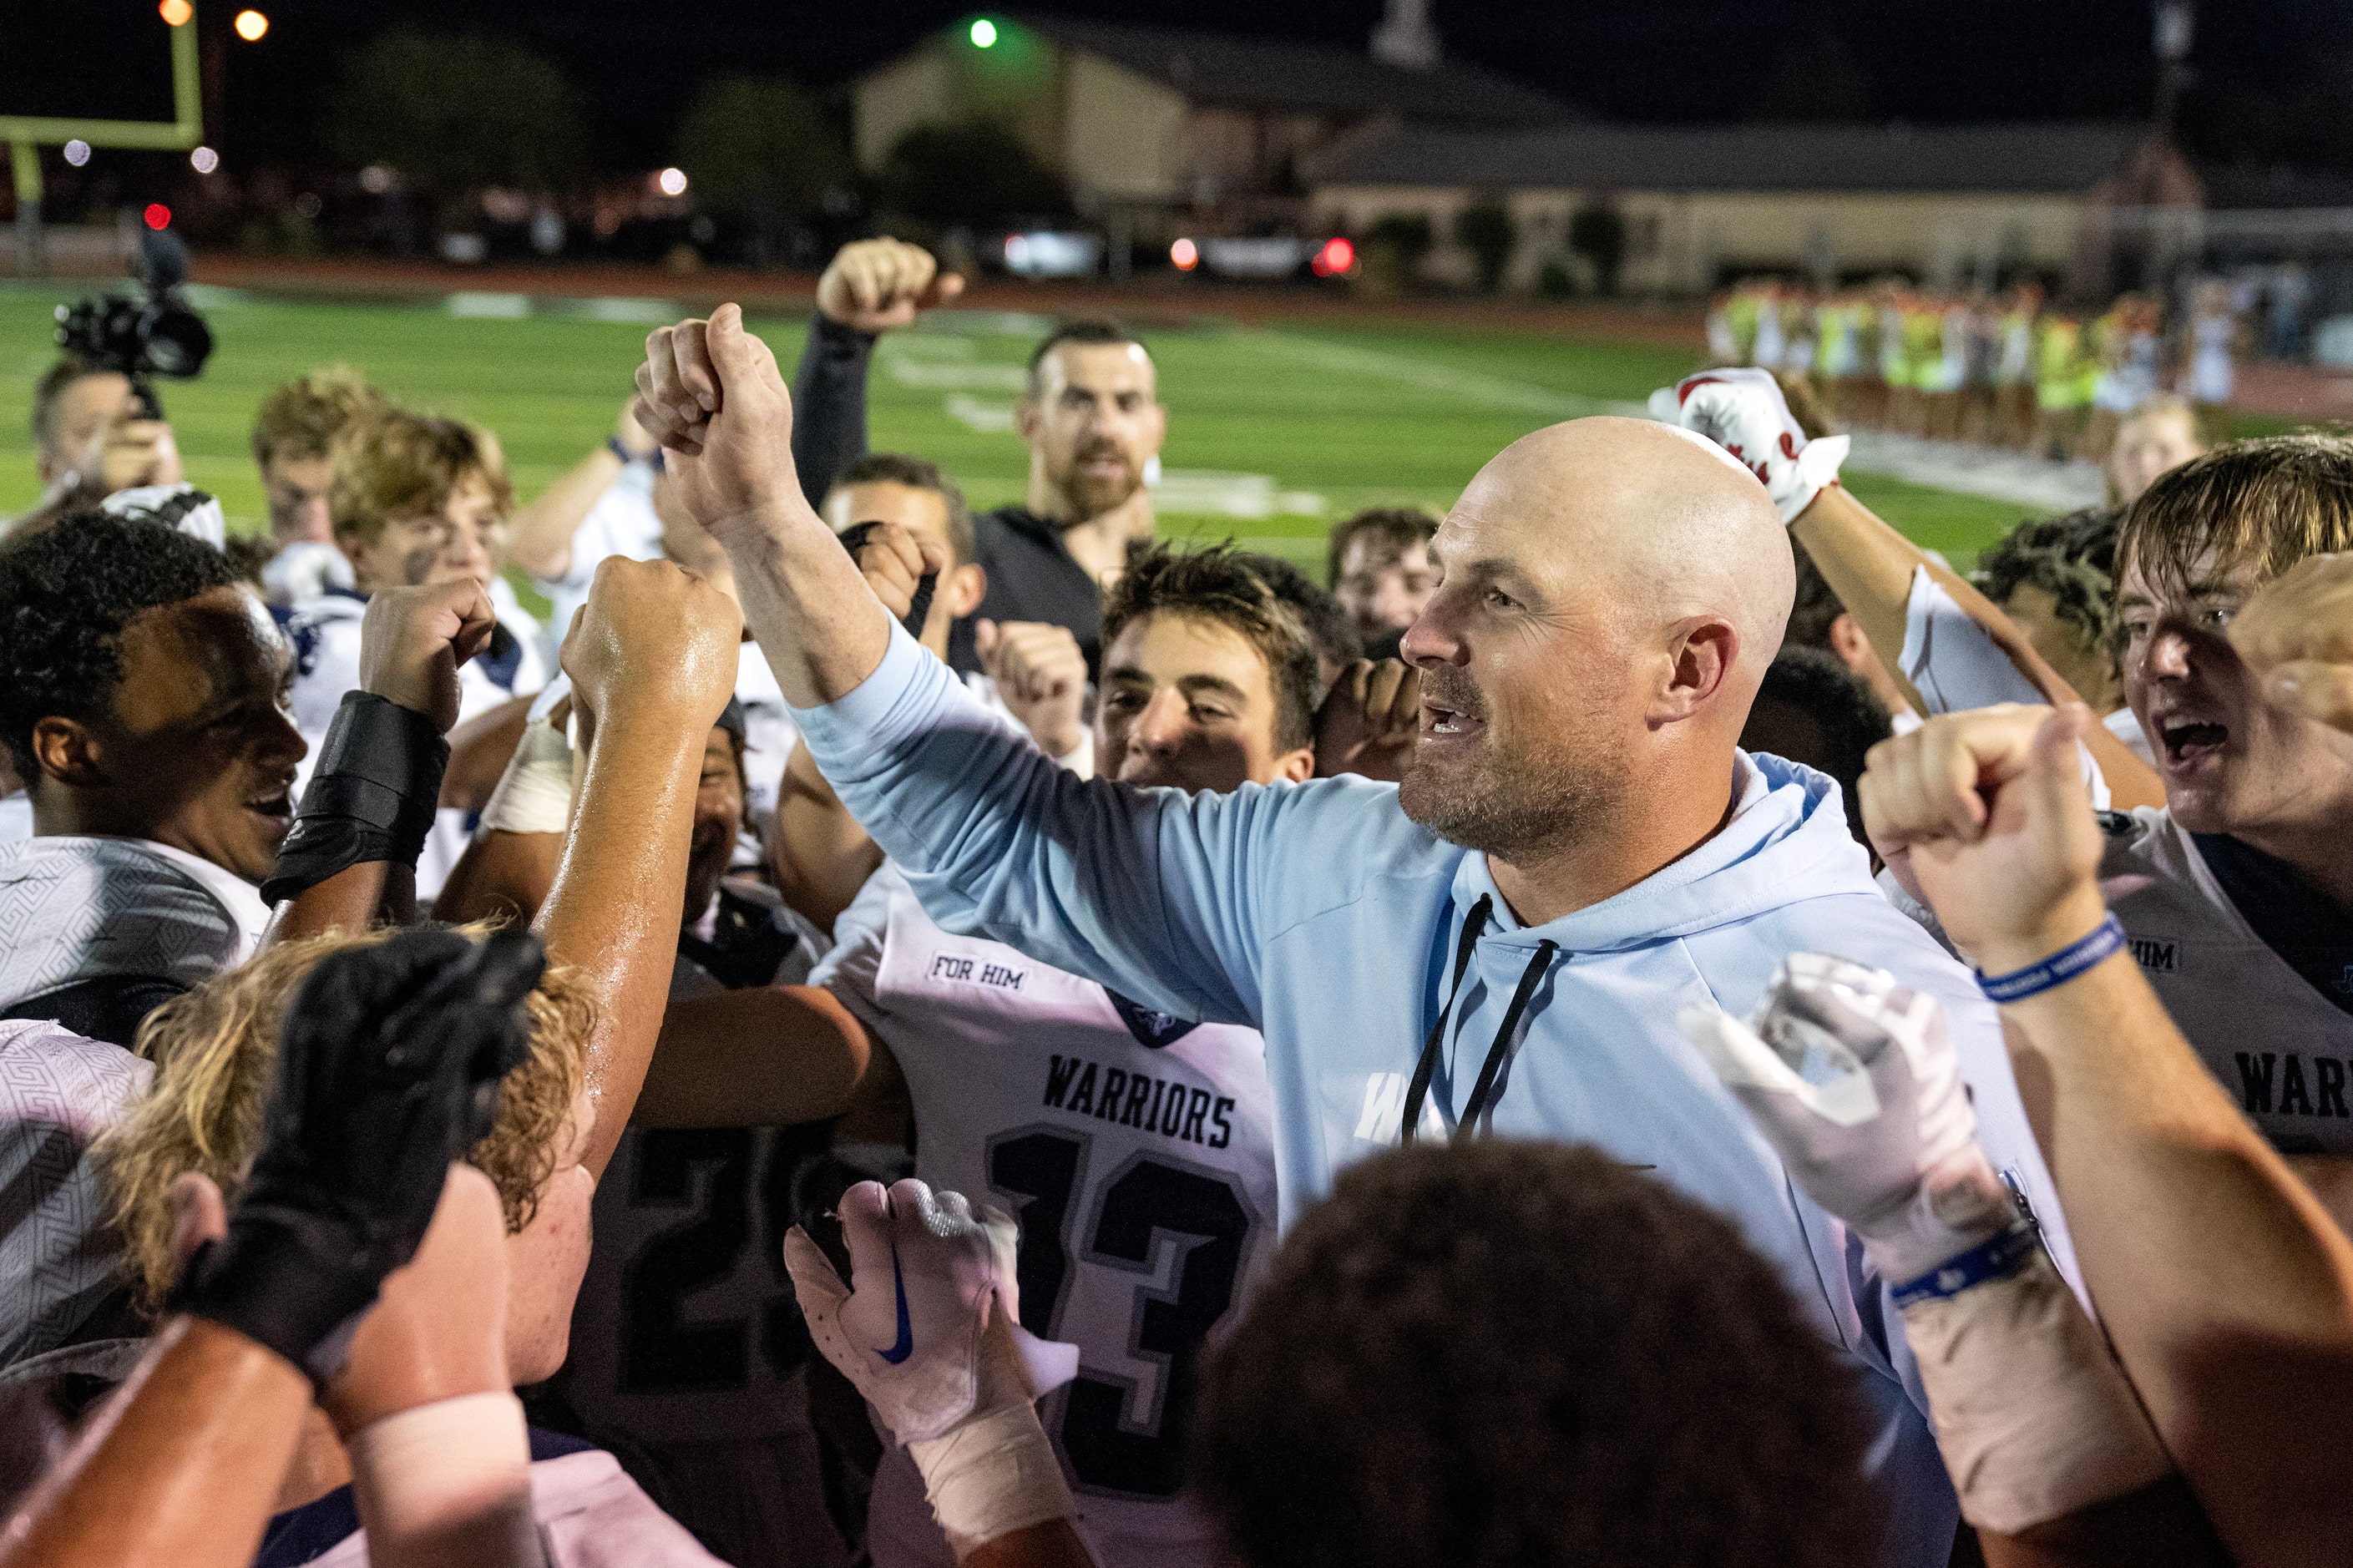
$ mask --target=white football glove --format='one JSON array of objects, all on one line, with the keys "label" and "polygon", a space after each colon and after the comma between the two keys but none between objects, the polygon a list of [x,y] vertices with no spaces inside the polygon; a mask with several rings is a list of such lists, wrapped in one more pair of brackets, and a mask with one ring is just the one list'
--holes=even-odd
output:
[{"label": "white football glove", "polygon": [[1704,372],[1653,393],[1648,402],[1651,417],[1688,429],[1715,442],[1762,481],[1785,524],[1793,521],[1838,475],[1851,443],[1844,435],[1810,440],[1790,413],[1780,388],[1770,373],[1756,368],[1727,368]]},{"label": "white football glove", "polygon": [[1802,1192],[1860,1235],[1873,1263],[1890,1283],[1907,1283],[2000,1233],[2017,1221],[2016,1209],[1976,1140],[1974,1115],[1936,999],[1903,986],[1887,973],[1828,955],[1799,953],[1785,961],[1745,1024],[1715,1007],[1689,1007],[1679,1016],[1683,1027],[1727,1089],[1744,1103]]},{"label": "white football glove", "polygon": [[862,1394],[902,1445],[928,1441],[970,1420],[1031,1401],[1076,1374],[1077,1347],[1039,1341],[1019,1327],[1015,1268],[1018,1228],[1004,1212],[985,1205],[976,1214],[964,1196],[908,1178],[885,1190],[878,1182],[860,1182],[846,1191],[838,1207],[852,1267],[849,1287],[817,1244],[797,1226],[785,1237],[785,1262],[815,1343]]}]

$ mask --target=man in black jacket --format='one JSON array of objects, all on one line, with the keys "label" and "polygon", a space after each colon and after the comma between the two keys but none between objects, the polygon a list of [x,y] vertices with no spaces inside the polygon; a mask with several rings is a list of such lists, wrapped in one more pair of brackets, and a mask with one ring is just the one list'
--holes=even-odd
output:
[{"label": "man in black jacket", "polygon": [[[950,663],[961,672],[979,668],[972,626],[978,619],[1063,625],[1078,637],[1093,675],[1100,659],[1099,593],[1121,573],[1129,540],[1150,538],[1155,516],[1145,478],[1166,435],[1166,411],[1157,399],[1155,366],[1141,342],[1119,326],[1103,321],[1075,321],[1059,324],[1035,349],[1016,417],[1031,456],[1026,501],[976,517],[976,560],[987,571],[989,588],[974,616],[958,622],[950,636]],[[911,323],[919,309],[956,298],[963,280],[938,274],[932,256],[915,246],[886,238],[854,242],[838,254],[820,280],[809,338],[793,383],[793,456],[812,505],[818,506],[835,477],[866,450],[866,373],[879,333]]]}]

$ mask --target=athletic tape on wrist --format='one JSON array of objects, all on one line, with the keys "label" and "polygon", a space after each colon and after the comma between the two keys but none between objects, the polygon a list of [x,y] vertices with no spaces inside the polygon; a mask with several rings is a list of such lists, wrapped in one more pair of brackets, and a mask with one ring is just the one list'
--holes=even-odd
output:
[{"label": "athletic tape on wrist", "polygon": [[278,903],[355,865],[381,860],[414,867],[431,828],[448,756],[448,744],[428,718],[370,692],[346,693],[320,749],[320,758],[270,879],[261,888],[264,901]]},{"label": "athletic tape on wrist", "polygon": [[480,826],[481,831],[528,834],[564,833],[569,826],[575,754],[564,731],[541,719],[528,724],[509,763],[482,812]]},{"label": "athletic tape on wrist", "polygon": [[2121,950],[2127,941],[2119,921],[2111,913],[2092,932],[2033,964],[1997,976],[1987,976],[1980,969],[1975,973],[1981,993],[1998,1004],[2013,1003],[2062,985]]},{"label": "athletic tape on wrist", "polygon": [[511,1391],[498,1390],[451,1397],[387,1415],[352,1435],[345,1445],[370,1531],[405,1535],[447,1529],[516,1502],[528,1510],[530,1488],[529,1443],[522,1404]]},{"label": "athletic tape on wrist", "polygon": [[2021,1223],[1952,1258],[1925,1275],[1892,1287],[1892,1298],[1899,1311],[1925,1300],[1955,1296],[1975,1286],[2014,1275],[2027,1266],[2041,1243],[2036,1229]]},{"label": "athletic tape on wrist", "polygon": [[978,1546],[1012,1531],[1054,1520],[1076,1518],[1076,1506],[1057,1458],[1031,1404],[1025,1402],[971,1418],[941,1437],[908,1444],[908,1450],[923,1477],[934,1514],[959,1561]]},{"label": "athletic tape on wrist", "polygon": [[1903,1321],[1929,1401],[1938,1447],[1967,1520],[1979,1529],[2010,1535],[2137,1489],[2167,1475],[2173,1468],[2139,1404],[2095,1329],[2044,1254],[2033,1250],[2017,1273],[1957,1296],[1926,1299],[1904,1312]]}]

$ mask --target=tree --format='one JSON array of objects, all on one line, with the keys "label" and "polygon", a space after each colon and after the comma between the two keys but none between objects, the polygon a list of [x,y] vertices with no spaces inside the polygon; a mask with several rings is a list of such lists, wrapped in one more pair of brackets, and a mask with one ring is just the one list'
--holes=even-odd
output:
[{"label": "tree", "polygon": [[1071,198],[1062,182],[1016,133],[993,121],[919,123],[902,133],[890,150],[881,181],[886,204],[907,216],[943,227],[980,227],[1025,216],[1059,216],[1071,211]]},{"label": "tree", "polygon": [[1454,239],[1472,253],[1481,290],[1492,293],[1500,289],[1517,239],[1517,226],[1507,207],[1496,201],[1482,201],[1462,210],[1454,220]]},{"label": "tree", "polygon": [[1623,216],[1612,204],[1598,201],[1582,207],[1571,216],[1567,239],[1571,250],[1585,258],[1595,271],[1598,292],[1606,297],[1614,296],[1628,242],[1627,226]]},{"label": "tree", "polygon": [[702,88],[677,136],[677,153],[696,200],[712,210],[758,217],[764,209],[789,217],[803,217],[820,209],[828,192],[849,184],[854,173],[848,151],[837,128],[811,95],[784,79],[735,76],[714,79]]},{"label": "tree", "polygon": [[490,185],[553,191],[572,184],[584,166],[587,137],[577,96],[556,65],[517,43],[477,35],[441,35],[400,29],[380,36],[358,53],[331,105],[324,133],[330,151],[352,167],[385,163],[419,185],[450,197]]},{"label": "tree", "polygon": [[1435,232],[1430,219],[1425,214],[1392,213],[1379,217],[1363,236],[1362,245],[1367,279],[1381,291],[1394,293],[1412,285],[1421,259],[1435,247]]}]

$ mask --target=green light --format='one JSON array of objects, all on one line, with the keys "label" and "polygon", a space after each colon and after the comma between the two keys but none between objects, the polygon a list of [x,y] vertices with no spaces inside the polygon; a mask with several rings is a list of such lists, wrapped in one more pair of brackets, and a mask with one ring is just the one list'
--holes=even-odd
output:
[{"label": "green light", "polygon": [[998,33],[996,25],[985,17],[974,21],[969,31],[970,40],[976,48],[988,48],[997,41]]}]

